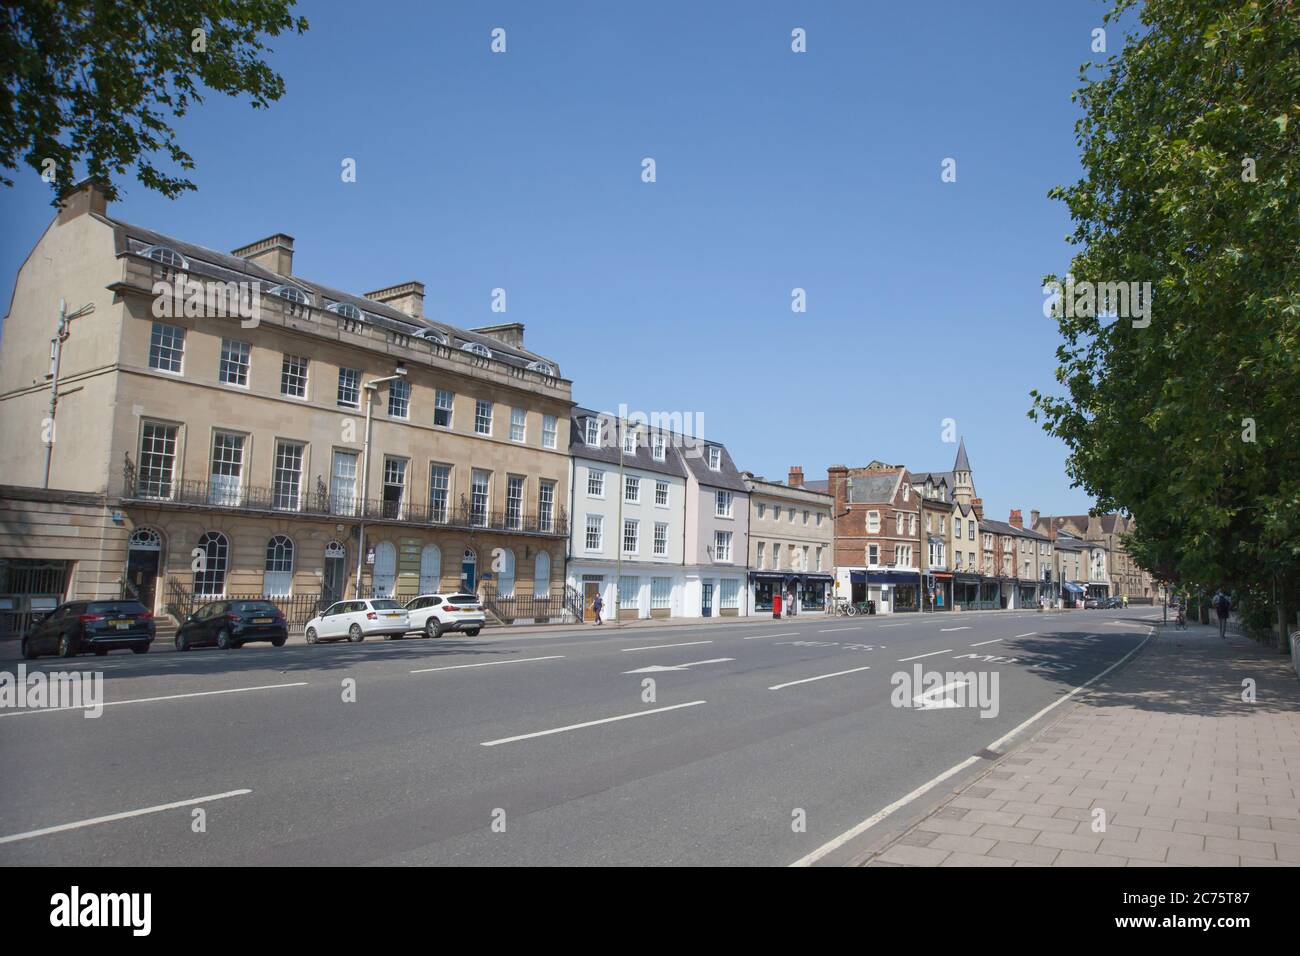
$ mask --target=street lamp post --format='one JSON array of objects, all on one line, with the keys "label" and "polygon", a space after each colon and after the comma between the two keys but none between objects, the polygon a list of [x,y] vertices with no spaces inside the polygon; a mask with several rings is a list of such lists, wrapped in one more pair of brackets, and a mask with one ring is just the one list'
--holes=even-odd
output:
[{"label": "street lamp post", "polygon": [[359,524],[358,551],[358,560],[355,584],[355,598],[361,598],[362,569],[365,559],[365,519],[368,508],[368,478],[372,421],[372,402],[379,385],[392,382],[405,377],[407,371],[400,367],[395,374],[365,382],[362,387],[366,394],[365,428],[363,446]]},{"label": "street lamp post", "polygon": [[56,439],[55,430],[61,362],[62,343],[68,337],[71,320],[94,313],[95,305],[91,302],[71,314],[66,314],[66,301],[61,298],[59,304],[59,319],[55,334],[51,341],[51,390],[48,414],[48,426],[49,432],[45,445],[43,488],[48,490],[51,472],[53,444]]}]

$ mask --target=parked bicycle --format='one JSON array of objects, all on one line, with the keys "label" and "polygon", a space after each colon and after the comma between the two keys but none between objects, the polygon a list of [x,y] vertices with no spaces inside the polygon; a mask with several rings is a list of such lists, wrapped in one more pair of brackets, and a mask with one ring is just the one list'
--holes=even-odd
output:
[{"label": "parked bicycle", "polygon": [[851,603],[848,599],[840,598],[835,600],[832,610],[834,615],[840,617],[849,616],[847,617],[855,616],[859,613],[857,607]]}]

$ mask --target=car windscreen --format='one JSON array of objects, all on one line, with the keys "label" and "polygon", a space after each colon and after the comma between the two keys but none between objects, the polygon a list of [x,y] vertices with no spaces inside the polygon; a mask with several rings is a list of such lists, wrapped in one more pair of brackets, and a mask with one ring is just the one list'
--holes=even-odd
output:
[{"label": "car windscreen", "polygon": [[476,595],[457,594],[459,595],[453,595],[447,598],[447,603],[460,605],[471,604],[477,604],[479,600]]},{"label": "car windscreen", "polygon": [[377,610],[402,609],[402,605],[393,600],[375,600],[371,602],[372,607]]},{"label": "car windscreen", "polygon": [[106,602],[93,602],[87,605],[87,613],[96,614],[121,614],[138,615],[146,613],[146,609],[141,603],[134,601],[108,601]]},{"label": "car windscreen", "polygon": [[278,608],[273,604],[269,602],[265,602],[246,601],[244,602],[232,602],[232,609],[245,613],[262,614],[273,614],[278,612]]}]

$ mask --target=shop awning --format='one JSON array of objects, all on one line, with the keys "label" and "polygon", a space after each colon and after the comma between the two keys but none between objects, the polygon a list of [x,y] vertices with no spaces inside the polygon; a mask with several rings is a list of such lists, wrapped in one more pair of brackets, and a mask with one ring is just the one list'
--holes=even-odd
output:
[{"label": "shop awning", "polygon": [[1072,582],[1067,581],[1062,583],[1063,588],[1068,592],[1078,594],[1084,593],[1084,588]]}]

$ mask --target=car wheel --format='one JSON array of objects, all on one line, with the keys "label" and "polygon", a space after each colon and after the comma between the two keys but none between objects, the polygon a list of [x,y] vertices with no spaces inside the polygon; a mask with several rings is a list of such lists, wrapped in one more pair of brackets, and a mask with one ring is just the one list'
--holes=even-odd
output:
[{"label": "car wheel", "polygon": [[477,628],[468,629],[465,633],[470,637],[475,637],[480,633],[480,629],[476,627]]},{"label": "car wheel", "polygon": [[278,636],[272,639],[271,643],[276,648],[283,647],[287,641],[287,635],[285,636]]},{"label": "car wheel", "polygon": [[66,635],[59,638],[58,649],[59,656],[66,658],[74,657],[76,654],[75,645]]},{"label": "car wheel", "polygon": [[223,628],[219,633],[217,639],[217,646],[223,650],[231,650],[237,646],[234,641],[228,628]]},{"label": "car wheel", "polygon": [[174,642],[176,650],[179,652],[188,652],[191,648],[188,636],[183,633],[178,633],[175,638]]},{"label": "car wheel", "polygon": [[148,643],[143,645],[136,645],[132,646],[133,653],[140,655],[148,653],[150,645]]},{"label": "car wheel", "polygon": [[22,654],[25,659],[31,660],[36,659],[39,655],[26,639],[24,639],[21,644]]},{"label": "car wheel", "polygon": [[356,643],[362,642],[364,639],[364,635],[359,624],[353,624],[349,630],[349,641]]},{"label": "car wheel", "polygon": [[425,633],[428,638],[436,639],[442,636],[443,631],[441,622],[431,617],[426,622],[425,629]]},{"label": "car wheel", "polygon": [[318,641],[318,636],[316,631],[313,627],[306,630],[306,640],[308,644],[316,644]]}]

